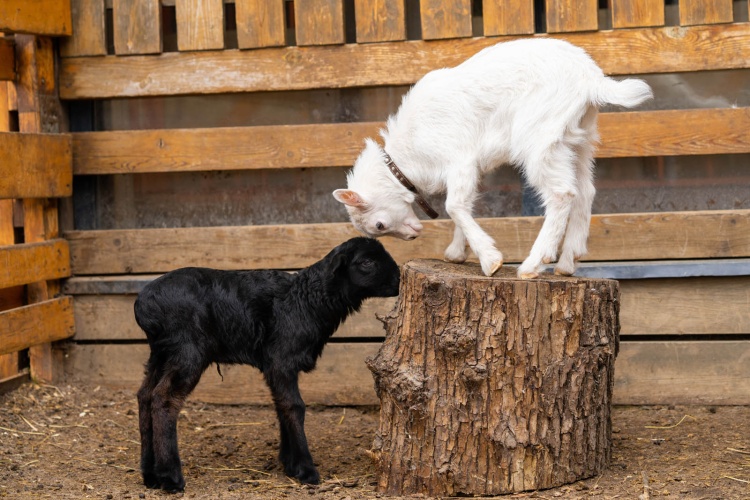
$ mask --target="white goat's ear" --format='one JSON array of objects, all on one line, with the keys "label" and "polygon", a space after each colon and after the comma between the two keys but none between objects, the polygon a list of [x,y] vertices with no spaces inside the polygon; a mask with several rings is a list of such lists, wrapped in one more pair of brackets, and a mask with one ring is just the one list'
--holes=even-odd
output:
[{"label": "white goat's ear", "polygon": [[334,198],[340,202],[344,204],[349,206],[358,208],[363,209],[367,207],[367,203],[361,198],[359,194],[353,191],[346,189],[338,189],[333,192]]}]

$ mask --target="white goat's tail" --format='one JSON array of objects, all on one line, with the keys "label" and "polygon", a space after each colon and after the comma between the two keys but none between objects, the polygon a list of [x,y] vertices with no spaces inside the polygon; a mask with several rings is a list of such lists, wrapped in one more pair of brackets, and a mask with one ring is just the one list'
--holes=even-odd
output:
[{"label": "white goat's tail", "polygon": [[594,91],[593,99],[598,105],[611,104],[622,106],[628,108],[634,107],[653,97],[652,90],[645,81],[638,79],[615,80],[609,77],[605,77],[599,81],[599,85]]}]

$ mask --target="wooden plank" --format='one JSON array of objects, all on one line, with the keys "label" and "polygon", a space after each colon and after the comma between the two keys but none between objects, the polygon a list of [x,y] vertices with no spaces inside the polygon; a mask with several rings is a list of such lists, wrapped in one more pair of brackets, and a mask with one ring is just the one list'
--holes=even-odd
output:
[{"label": "wooden plank", "polygon": [[14,81],[16,76],[15,71],[15,53],[14,55],[15,47],[14,40],[11,38],[6,38],[0,37],[0,81]]},{"label": "wooden plank", "polygon": [[243,49],[284,46],[286,42],[285,31],[284,0],[235,0],[238,47]]},{"label": "wooden plank", "polygon": [[13,353],[34,346],[68,338],[74,335],[73,302],[71,297],[61,297],[40,302],[8,311],[0,312],[0,354]]},{"label": "wooden plank", "polygon": [[663,26],[665,21],[665,6],[663,0],[610,0],[612,16],[612,26],[615,28],[634,28],[652,26]]},{"label": "wooden plank", "polygon": [[680,23],[682,26],[706,24],[731,23],[733,20],[733,9],[732,0],[680,0],[679,7]]},{"label": "wooden plank", "polygon": [[[135,322],[133,310],[136,295],[77,295],[74,299],[74,308],[76,329],[75,340],[145,340],[145,335]],[[334,338],[338,339],[357,338],[382,338],[385,334],[382,323],[377,319],[376,314],[385,315],[392,309],[395,303],[395,297],[384,299],[372,299],[365,302],[360,311],[348,319],[335,333]]]},{"label": "wooden plank", "polygon": [[750,341],[692,341],[688,342],[622,342],[615,368],[614,404],[718,404],[745,405],[750,403]]},{"label": "wooden plank", "polygon": [[343,44],[345,40],[343,0],[299,0],[294,2],[295,29],[297,45],[302,46],[314,45]]},{"label": "wooden plank", "polygon": [[534,0],[492,0],[483,2],[483,26],[484,36],[533,34],[535,30],[534,7]]},{"label": "wooden plank", "polygon": [[546,0],[546,10],[547,32],[552,33],[584,31],[593,31],[598,29],[598,0]]},{"label": "wooden plank", "polygon": [[406,33],[405,0],[354,0],[356,31],[356,37],[357,43],[363,43],[406,40]]},{"label": "wooden plank", "polygon": [[[615,388],[613,398],[615,404],[720,404],[743,405],[750,404],[750,341],[695,341],[691,342],[621,342],[615,369]],[[375,355],[379,347],[378,343],[328,344],[319,362],[317,370],[301,376],[301,393],[307,404],[346,405],[378,404],[371,375],[364,362],[365,358]],[[135,392],[142,381],[142,371],[136,368],[144,364],[148,355],[148,345],[106,345],[77,345],[71,348],[66,359],[66,372],[80,380]],[[257,370],[247,366],[223,366],[224,382],[212,367],[207,370],[192,398],[199,401],[228,404],[270,404],[269,395]]]},{"label": "wooden plank", "polygon": [[[86,99],[145,96],[357,87],[413,84],[428,71],[458,64],[483,48],[498,43],[496,38],[479,37],[456,40],[395,42],[371,44],[347,44],[338,46],[269,48],[260,50],[175,53],[166,53],[156,57],[139,57],[64,58],[61,62],[60,95],[61,99]],[[683,28],[672,27],[606,31],[558,36],[586,49],[607,74],[617,75],[750,68],[750,23],[737,24]],[[210,68],[222,68],[220,74]]]},{"label": "wooden plank", "polygon": [[681,334],[750,334],[750,277],[746,276],[733,277],[665,279],[643,280],[620,280],[621,296],[621,334],[654,335]]},{"label": "wooden plank", "polygon": [[41,281],[53,280],[70,276],[70,261],[69,246],[66,240],[59,239],[44,241],[43,242],[0,246],[0,268],[7,270],[0,275],[0,288],[4,288]]},{"label": "wooden plank", "polygon": [[113,0],[113,15],[114,23],[113,28],[115,53],[119,55],[148,54],[162,53],[161,8],[158,0]]},{"label": "wooden plank", "polygon": [[[321,258],[336,245],[358,234],[350,223],[236,227],[178,228],[123,230],[73,231],[64,234],[70,243],[73,275],[149,273],[164,272],[180,267],[193,265],[232,269],[255,269],[260,268],[297,269],[308,266]],[[592,219],[587,261],[750,257],[750,210],[596,215]],[[528,253],[541,227],[542,217],[477,219],[479,223],[491,235],[495,235],[507,262],[520,262]],[[442,258],[445,247],[450,243],[454,224],[449,220],[424,221],[425,228],[421,237],[411,242],[387,238],[381,241],[400,263],[416,258]],[[513,235],[505,240],[502,235]]]},{"label": "wooden plank", "polygon": [[[0,199],[0,245],[15,245],[15,232],[13,222],[13,212],[14,200]],[[0,288],[0,311],[14,308],[23,305],[25,290],[21,286],[11,288]],[[4,380],[15,380],[19,370],[19,357],[17,353],[0,355],[0,378]],[[8,86],[7,82],[0,81],[0,131],[10,131],[10,123]],[[0,392],[6,387],[12,387],[12,383],[6,384],[0,383]],[[0,46],[2,46],[5,38],[0,37]]]},{"label": "wooden plank", "polygon": [[[300,387],[302,396],[307,404],[342,405],[368,405],[377,404],[372,376],[364,361],[367,357],[376,355],[379,343],[358,343],[354,344],[328,344],[318,362],[316,370],[308,374],[300,374]],[[147,345],[76,345],[71,348],[65,362],[66,373],[79,379],[98,384],[130,390],[137,390],[142,381],[143,373],[141,369],[148,357],[149,349]],[[207,369],[191,398],[200,401],[225,404],[271,404],[270,394],[264,383],[259,371],[253,367],[240,365],[222,365],[223,382],[213,366]]]},{"label": "wooden plank", "polygon": [[3,0],[0,4],[0,32],[13,33],[25,33],[48,36],[60,36],[72,34],[71,9],[70,0]]},{"label": "wooden plank", "polygon": [[72,36],[60,41],[60,53],[62,57],[107,55],[105,26],[106,22],[105,0],[71,0],[72,28]]},{"label": "wooden plank", "polygon": [[223,0],[178,0],[175,5],[176,13],[178,50],[184,51],[224,49],[224,9]]},{"label": "wooden plank", "polygon": [[72,196],[72,139],[70,135],[56,134],[37,134],[0,132],[0,198],[39,198]]},{"label": "wooden plank", "polygon": [[420,0],[420,9],[422,36],[423,40],[430,40],[454,38],[472,37],[471,0]]},{"label": "wooden plank", "polygon": [[[73,171],[75,175],[222,170],[268,169],[351,166],[361,150],[365,138],[377,136],[384,123],[380,122],[195,129],[178,129],[74,133],[73,138]],[[595,154],[599,158],[749,153],[750,149],[750,108],[727,108],[636,112],[604,113],[598,118],[601,143]],[[693,127],[696,122],[706,126]]]}]

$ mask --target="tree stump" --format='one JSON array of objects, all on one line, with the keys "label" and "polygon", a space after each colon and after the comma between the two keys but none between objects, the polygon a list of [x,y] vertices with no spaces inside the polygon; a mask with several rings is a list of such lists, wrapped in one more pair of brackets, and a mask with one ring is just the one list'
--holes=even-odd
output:
[{"label": "tree stump", "polygon": [[367,359],[381,403],[380,424],[373,446],[380,492],[396,495],[494,495],[559,486],[602,473],[611,456],[611,404],[614,362],[618,347],[619,323],[619,290],[617,281],[545,275],[536,280],[519,280],[513,268],[503,267],[496,277],[486,278],[477,265],[459,265],[430,260],[415,260],[403,266],[401,292],[394,310],[383,319],[387,337],[375,358]]}]

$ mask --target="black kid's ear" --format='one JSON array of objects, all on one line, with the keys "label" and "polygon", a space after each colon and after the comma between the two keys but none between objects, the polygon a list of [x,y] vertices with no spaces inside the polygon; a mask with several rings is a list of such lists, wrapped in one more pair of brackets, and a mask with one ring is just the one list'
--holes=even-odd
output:
[{"label": "black kid's ear", "polygon": [[336,275],[346,269],[348,265],[348,261],[346,253],[340,253],[335,255],[331,261],[329,269],[329,273],[332,275]]}]

